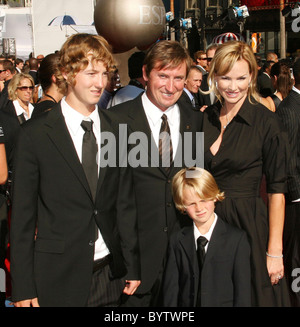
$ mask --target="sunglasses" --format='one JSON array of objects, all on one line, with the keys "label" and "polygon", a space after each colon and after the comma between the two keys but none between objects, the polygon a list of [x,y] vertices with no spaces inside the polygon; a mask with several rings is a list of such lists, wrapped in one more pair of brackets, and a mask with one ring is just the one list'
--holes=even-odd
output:
[{"label": "sunglasses", "polygon": [[5,69],[1,70],[0,71],[1,74],[3,72],[7,70]]},{"label": "sunglasses", "polygon": [[201,60],[207,60],[207,58],[205,57],[201,58],[199,59]]},{"label": "sunglasses", "polygon": [[22,91],[32,90],[35,88],[32,86],[20,86],[22,87],[18,87],[16,88]]},{"label": "sunglasses", "polygon": [[206,58],[206,60],[210,62],[210,60],[211,62],[213,58],[208,58],[210,57]]}]

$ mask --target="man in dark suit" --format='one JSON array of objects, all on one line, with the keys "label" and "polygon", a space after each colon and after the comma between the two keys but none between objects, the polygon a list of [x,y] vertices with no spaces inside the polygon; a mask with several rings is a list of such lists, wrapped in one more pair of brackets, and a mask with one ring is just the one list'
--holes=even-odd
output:
[{"label": "man in dark suit", "polygon": [[207,63],[207,68],[208,74],[203,75],[203,77],[200,89],[199,96],[199,105],[200,107],[207,106],[211,105],[215,103],[217,99],[216,98],[214,92],[211,92],[206,94],[201,92],[202,91],[206,92],[209,91],[210,87],[209,85],[208,76],[210,69],[211,62],[213,58],[218,47],[218,45],[217,44],[213,44],[208,47],[206,51]]},{"label": "man in dark suit", "polygon": [[57,76],[62,92],[66,95],[58,105],[43,115],[22,125],[15,155],[13,178],[13,206],[11,226],[11,253],[12,299],[16,306],[118,306],[122,292],[132,294],[139,285],[139,267],[137,247],[137,236],[134,228],[136,215],[129,168],[120,169],[112,164],[105,165],[100,147],[103,133],[112,132],[111,123],[104,113],[97,109],[96,105],[107,82],[108,69],[112,66],[113,60],[108,43],[100,36],[85,34],[75,34],[66,41],[60,52],[60,71]]},{"label": "man in dark suit", "polygon": [[286,195],[286,210],[284,232],[284,250],[285,274],[291,287],[290,288],[291,302],[293,306],[300,307],[300,293],[293,289],[293,281],[297,280],[298,274],[292,275],[293,269],[300,267],[300,183],[300,106],[300,61],[299,59],[294,63],[293,72],[295,80],[295,84],[290,93],[280,104],[276,112],[280,117],[286,129],[288,138],[288,143],[290,147],[290,155],[288,177],[288,192]]},{"label": "man in dark suit", "polygon": [[174,201],[177,209],[182,212],[186,212],[189,217],[193,222],[193,226],[187,226],[171,237],[163,286],[164,305],[174,307],[251,306],[250,249],[246,233],[238,228],[229,225],[216,215],[214,211],[216,202],[224,200],[224,193],[220,191],[212,175],[206,170],[196,167],[180,170],[174,177],[172,183]]},{"label": "man in dark suit", "polygon": [[[146,92],[135,99],[111,108],[109,112],[113,116],[113,120],[118,123],[127,126],[128,133],[131,140],[138,136],[143,140],[140,144],[140,154],[138,163],[133,162],[133,154],[139,144],[134,147],[132,143],[127,149],[129,161],[132,168],[134,188],[138,215],[138,223],[139,245],[141,260],[141,285],[136,294],[128,298],[124,305],[129,306],[156,306],[161,304],[159,296],[169,236],[183,224],[188,222],[184,216],[177,212],[172,201],[171,186],[171,180],[174,175],[181,167],[186,165],[191,166],[197,163],[180,160],[189,153],[196,159],[196,148],[195,139],[189,137],[195,137],[197,131],[201,131],[202,125],[202,113],[191,110],[179,101],[190,65],[190,58],[187,50],[176,41],[162,41],[157,43],[147,52],[143,68],[143,75],[147,85]],[[163,153],[161,162],[159,152],[164,146],[163,144],[170,144]],[[199,144],[197,150],[201,157],[201,144]],[[164,154],[169,158],[164,165]],[[169,136],[167,142],[162,135]]]},{"label": "man in dark suit", "polygon": [[199,89],[201,85],[202,79],[203,74],[198,66],[192,66],[190,70],[189,71],[185,84],[184,92],[182,92],[182,96],[181,97],[185,100],[187,104],[193,108],[193,110],[199,111],[200,110],[199,103]]},{"label": "man in dark suit", "polygon": [[4,87],[0,94],[0,110],[4,107],[5,107],[8,101],[8,85],[11,79],[12,79],[16,72],[15,68],[13,64],[10,60],[5,59],[0,61],[0,81],[4,81]]}]

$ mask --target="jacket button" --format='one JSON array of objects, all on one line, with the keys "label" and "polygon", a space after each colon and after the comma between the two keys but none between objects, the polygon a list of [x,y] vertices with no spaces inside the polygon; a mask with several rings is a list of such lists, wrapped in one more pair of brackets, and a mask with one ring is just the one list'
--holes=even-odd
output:
[{"label": "jacket button", "polygon": [[94,246],[94,241],[90,240],[89,242],[89,246]]},{"label": "jacket button", "polygon": [[168,230],[168,227],[164,227],[163,230],[165,232],[169,231]]},{"label": "jacket button", "polygon": [[95,216],[99,213],[98,212],[97,210],[94,210],[94,214]]}]

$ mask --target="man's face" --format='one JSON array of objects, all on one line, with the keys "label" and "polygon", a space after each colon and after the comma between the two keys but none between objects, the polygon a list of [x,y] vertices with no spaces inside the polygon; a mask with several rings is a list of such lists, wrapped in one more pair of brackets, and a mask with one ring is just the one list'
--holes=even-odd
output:
[{"label": "man's face", "polygon": [[[74,84],[69,86],[67,97],[67,102],[75,109],[81,112],[87,110],[91,113],[95,108],[95,104],[97,104],[103,91],[106,86],[108,78],[108,73],[107,69],[101,61],[96,62],[89,62],[89,65],[85,69],[78,72],[75,78]],[[67,79],[67,76],[64,77]]]},{"label": "man's face", "polygon": [[198,92],[201,85],[202,79],[202,73],[199,71],[194,70],[196,69],[191,69],[188,75],[186,82],[186,87],[189,91],[193,93],[197,93]]},{"label": "man's face", "polygon": [[145,70],[145,65],[143,68],[143,76],[147,84],[147,90],[146,92],[149,99],[156,107],[163,111],[167,110],[169,107],[175,104],[181,95],[183,90],[186,77],[187,70],[186,63],[182,63],[182,64],[174,68],[169,68],[168,66],[162,69],[158,69],[159,63],[150,71],[150,73],[148,77]]},{"label": "man's face", "polygon": [[209,72],[210,68],[211,62],[215,54],[216,50],[217,49],[211,49],[207,51],[207,69]]},{"label": "man's face", "polygon": [[0,66],[0,81],[4,81],[6,80],[7,72],[7,71],[3,69],[3,65],[1,63]]},{"label": "man's face", "polygon": [[206,54],[201,54],[200,58],[197,59],[197,64],[201,66],[205,69],[207,69],[207,58]]}]

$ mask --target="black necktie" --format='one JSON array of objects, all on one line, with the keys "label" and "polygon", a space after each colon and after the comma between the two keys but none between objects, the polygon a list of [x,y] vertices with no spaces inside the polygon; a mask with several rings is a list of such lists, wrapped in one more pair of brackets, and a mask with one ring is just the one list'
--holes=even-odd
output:
[{"label": "black necktie", "polygon": [[82,121],[81,126],[85,132],[83,137],[82,150],[82,164],[86,177],[88,181],[93,199],[95,201],[96,192],[97,188],[98,176],[98,171],[97,158],[98,148],[95,136],[92,129],[93,121]]},{"label": "black necktie", "polygon": [[173,161],[173,150],[171,138],[170,128],[168,122],[167,116],[164,113],[161,118],[162,120],[160,132],[159,143],[159,149],[160,163],[167,173],[169,173],[171,164]]},{"label": "black necktie", "polygon": [[18,120],[21,126],[25,121],[26,123],[26,120],[24,114],[21,114],[17,116]]},{"label": "black necktie", "polygon": [[204,261],[205,255],[205,247],[208,242],[208,241],[205,237],[201,236],[197,238],[197,253],[199,269],[199,283],[197,299],[197,307],[200,307],[201,305],[201,273]]}]

